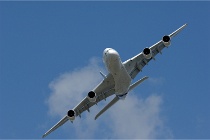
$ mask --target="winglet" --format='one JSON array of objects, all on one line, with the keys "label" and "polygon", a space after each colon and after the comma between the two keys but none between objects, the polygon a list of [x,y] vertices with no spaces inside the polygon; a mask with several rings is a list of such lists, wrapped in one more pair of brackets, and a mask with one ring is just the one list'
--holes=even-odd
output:
[{"label": "winglet", "polygon": [[46,137],[46,133],[41,137],[44,138]]}]

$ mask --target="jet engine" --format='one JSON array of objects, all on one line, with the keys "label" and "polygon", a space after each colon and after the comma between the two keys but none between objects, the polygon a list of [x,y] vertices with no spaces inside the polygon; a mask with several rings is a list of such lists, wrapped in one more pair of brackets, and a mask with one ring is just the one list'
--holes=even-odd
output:
[{"label": "jet engine", "polygon": [[145,48],[143,51],[144,56],[146,59],[150,59],[152,56],[152,52],[150,48]]},{"label": "jet engine", "polygon": [[170,37],[168,35],[164,35],[166,36],[163,36],[162,41],[167,48],[171,43],[170,42]]},{"label": "jet engine", "polygon": [[87,97],[90,102],[96,102],[96,93],[92,91],[89,92]]},{"label": "jet engine", "polygon": [[75,119],[75,111],[73,110],[69,110],[67,113],[67,115],[70,121],[76,120]]}]

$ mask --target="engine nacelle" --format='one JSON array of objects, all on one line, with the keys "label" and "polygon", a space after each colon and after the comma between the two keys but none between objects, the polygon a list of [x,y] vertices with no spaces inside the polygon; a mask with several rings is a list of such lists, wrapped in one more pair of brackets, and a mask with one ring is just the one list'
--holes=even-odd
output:
[{"label": "engine nacelle", "polygon": [[75,120],[75,116],[76,114],[74,110],[69,110],[67,113],[67,115],[70,121],[71,121]]},{"label": "engine nacelle", "polygon": [[166,36],[163,36],[162,41],[166,47],[170,46],[171,42],[170,44],[171,41],[169,40],[171,40],[169,36],[168,35],[164,35]]},{"label": "engine nacelle", "polygon": [[92,91],[89,92],[87,97],[90,102],[96,102],[96,93]]},{"label": "engine nacelle", "polygon": [[144,56],[146,59],[150,59],[152,56],[152,52],[150,48],[145,48],[143,51]]}]

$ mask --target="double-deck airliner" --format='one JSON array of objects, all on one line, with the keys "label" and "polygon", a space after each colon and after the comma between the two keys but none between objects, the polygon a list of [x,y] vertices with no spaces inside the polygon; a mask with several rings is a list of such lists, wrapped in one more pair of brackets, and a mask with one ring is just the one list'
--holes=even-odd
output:
[{"label": "double-deck airliner", "polygon": [[65,123],[69,120],[73,122],[77,116],[81,117],[81,114],[85,111],[89,112],[91,107],[95,105],[99,102],[106,99],[108,97],[113,95],[114,96],[112,100],[95,116],[95,120],[109,108],[120,100],[125,99],[128,93],[148,78],[147,76],[144,77],[137,81],[132,84],[132,81],[138,73],[142,71],[143,67],[148,64],[150,60],[155,59],[155,57],[158,53],[162,54],[162,50],[167,47],[171,45],[171,39],[187,26],[187,24],[185,24],[170,34],[168,35],[164,35],[161,40],[156,43],[150,47],[144,48],[142,52],[122,63],[119,53],[115,50],[111,48],[106,48],[103,52],[103,61],[109,73],[106,75],[101,72],[99,73],[102,75],[103,79],[95,88],[88,92],[87,96],[77,105],[72,109],[70,109],[64,117],[56,124],[43,135],[43,138],[59,127]]}]

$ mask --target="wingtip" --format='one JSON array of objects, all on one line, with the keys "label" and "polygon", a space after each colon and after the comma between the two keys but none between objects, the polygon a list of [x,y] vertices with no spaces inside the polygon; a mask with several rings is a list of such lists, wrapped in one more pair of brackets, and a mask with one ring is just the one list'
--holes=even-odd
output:
[{"label": "wingtip", "polygon": [[95,120],[99,117],[96,115],[94,119]]},{"label": "wingtip", "polygon": [[150,77],[146,76],[142,78],[145,79],[145,80],[149,78]]},{"label": "wingtip", "polygon": [[42,137],[42,139],[46,137],[46,135],[45,133]]}]

